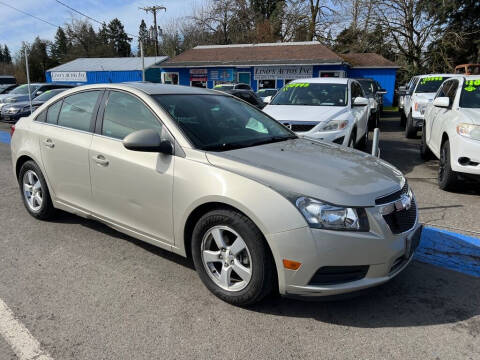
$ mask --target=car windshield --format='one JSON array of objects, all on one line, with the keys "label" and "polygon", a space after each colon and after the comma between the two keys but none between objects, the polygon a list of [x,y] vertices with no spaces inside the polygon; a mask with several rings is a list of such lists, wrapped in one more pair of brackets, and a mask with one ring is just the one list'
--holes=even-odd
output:
[{"label": "car windshield", "polygon": [[198,149],[209,151],[223,151],[281,141],[296,138],[296,135],[279,123],[255,108],[230,96],[210,95],[153,95],[154,99],[171,115],[185,135]]},{"label": "car windshield", "polygon": [[263,97],[272,96],[276,94],[277,92],[277,90],[275,89],[262,89],[257,92],[258,95]]},{"label": "car windshield", "polygon": [[35,98],[36,101],[46,101],[58,94],[65,90],[66,89],[56,89],[54,90],[48,90],[43,93]]},{"label": "car windshield", "polygon": [[290,83],[281,89],[271,102],[271,105],[296,105],[319,106],[346,106],[348,102],[347,84],[325,83]]},{"label": "car windshield", "polygon": [[[10,92],[9,94],[22,95],[27,95],[28,93],[28,86],[29,85],[25,84],[17,87],[11,91]],[[32,93],[40,86],[37,85],[30,85],[30,89]]]},{"label": "car windshield", "polygon": [[443,82],[449,78],[450,77],[436,76],[430,76],[432,77],[427,77],[421,78],[419,82],[415,91],[417,93],[436,93],[439,88]]},{"label": "car windshield", "polygon": [[460,101],[459,106],[462,108],[480,108],[480,79],[476,80],[466,80],[461,91]]},{"label": "car windshield", "polygon": [[367,95],[372,95],[375,93],[376,89],[375,83],[373,81],[367,80],[359,80],[357,81],[361,84],[362,88]]}]

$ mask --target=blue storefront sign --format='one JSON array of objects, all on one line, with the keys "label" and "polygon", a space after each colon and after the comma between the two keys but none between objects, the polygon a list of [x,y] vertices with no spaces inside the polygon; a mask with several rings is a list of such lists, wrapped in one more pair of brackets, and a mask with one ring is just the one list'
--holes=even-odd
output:
[{"label": "blue storefront sign", "polygon": [[234,71],[231,67],[230,69],[221,69],[209,70],[208,76],[208,80],[211,81],[229,82],[233,82],[234,80]]}]

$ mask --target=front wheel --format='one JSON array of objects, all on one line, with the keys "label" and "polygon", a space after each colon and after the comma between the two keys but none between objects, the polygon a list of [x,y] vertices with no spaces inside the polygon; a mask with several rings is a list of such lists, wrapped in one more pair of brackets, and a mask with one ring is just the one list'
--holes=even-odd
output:
[{"label": "front wheel", "polygon": [[445,190],[455,190],[458,180],[458,176],[456,172],[452,170],[451,166],[450,149],[449,140],[446,140],[442,145],[440,155],[440,161],[438,175],[438,184],[440,189]]},{"label": "front wheel", "polygon": [[416,136],[417,132],[417,128],[414,126],[413,121],[412,113],[410,112],[407,119],[405,129],[405,137],[409,139],[413,138]]},{"label": "front wheel", "polygon": [[22,166],[19,172],[18,179],[20,190],[24,204],[29,214],[38,219],[42,220],[46,220],[53,216],[55,210],[52,203],[47,185],[44,177],[38,165],[33,161],[27,161]]},{"label": "front wheel", "polygon": [[424,120],[422,128],[422,136],[420,148],[420,157],[424,160],[429,160],[433,158],[434,156],[432,152],[428,146],[426,140],[426,125]]},{"label": "front wheel", "polygon": [[195,226],[192,236],[192,253],[195,267],[202,281],[211,292],[222,300],[237,306],[247,306],[260,301],[272,291],[275,285],[275,270],[273,258],[266,242],[261,232],[251,220],[244,215],[236,211],[228,209],[217,209],[202,216]]}]

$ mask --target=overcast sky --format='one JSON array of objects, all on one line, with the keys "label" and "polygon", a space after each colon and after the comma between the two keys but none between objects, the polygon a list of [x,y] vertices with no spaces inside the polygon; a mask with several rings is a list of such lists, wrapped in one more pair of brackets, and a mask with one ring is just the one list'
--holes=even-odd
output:
[{"label": "overcast sky", "polygon": [[[19,49],[22,41],[32,42],[37,35],[44,39],[53,40],[57,28],[12,9],[2,4],[8,4],[56,25],[62,25],[69,22],[74,18],[79,19],[85,19],[80,15],[75,13],[53,0],[0,0],[0,44],[7,44],[11,51],[12,55]],[[148,26],[154,22],[152,13],[147,14],[137,8],[152,5],[162,5],[168,8],[166,12],[162,12],[156,17],[160,26],[167,24],[176,18],[190,16],[194,8],[199,6],[206,0],[164,0],[158,1],[150,0],[60,0],[64,3],[98,20],[107,22],[116,17],[120,19],[128,33],[137,35],[140,22],[142,18],[146,20]],[[132,42],[132,48],[138,47],[135,38]],[[98,24],[92,23],[96,29]]]}]

